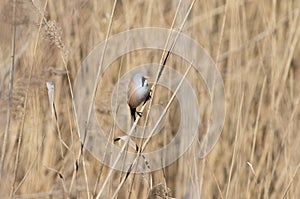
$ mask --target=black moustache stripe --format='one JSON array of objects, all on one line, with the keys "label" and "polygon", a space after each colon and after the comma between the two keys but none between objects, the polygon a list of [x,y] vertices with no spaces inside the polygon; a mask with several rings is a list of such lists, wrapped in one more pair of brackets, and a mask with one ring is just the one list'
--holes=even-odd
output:
[{"label": "black moustache stripe", "polygon": [[145,78],[143,76],[142,79],[142,87],[144,87]]}]

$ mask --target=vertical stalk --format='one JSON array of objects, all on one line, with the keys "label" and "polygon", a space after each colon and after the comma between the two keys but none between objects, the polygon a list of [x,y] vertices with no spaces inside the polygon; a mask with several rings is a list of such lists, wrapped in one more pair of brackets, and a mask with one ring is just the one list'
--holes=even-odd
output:
[{"label": "vertical stalk", "polygon": [[14,73],[15,65],[14,67],[15,57],[15,39],[16,25],[15,20],[16,22],[16,0],[13,0],[13,13],[12,28],[12,32],[11,51],[11,64],[9,80],[9,93],[8,98],[7,111],[6,126],[3,139],[2,151],[0,163],[0,181],[2,177],[3,166],[5,157],[8,134],[10,127],[11,109],[12,99],[13,85]]}]

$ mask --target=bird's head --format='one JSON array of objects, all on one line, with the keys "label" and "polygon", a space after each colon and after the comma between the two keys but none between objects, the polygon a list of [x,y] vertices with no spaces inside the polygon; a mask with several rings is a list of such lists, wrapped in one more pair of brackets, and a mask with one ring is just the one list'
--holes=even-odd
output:
[{"label": "bird's head", "polygon": [[137,72],[139,73],[135,73],[132,78],[133,82],[134,82],[135,86],[140,87],[138,86],[144,87],[148,87],[149,82],[147,81],[150,79],[147,75],[146,77],[146,74],[142,72]]}]

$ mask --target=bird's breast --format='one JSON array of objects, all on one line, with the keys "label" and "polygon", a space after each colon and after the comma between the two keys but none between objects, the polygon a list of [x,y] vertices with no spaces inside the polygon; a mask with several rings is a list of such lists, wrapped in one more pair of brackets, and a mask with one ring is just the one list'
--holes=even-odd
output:
[{"label": "bird's breast", "polygon": [[138,87],[134,89],[130,89],[128,95],[128,104],[131,108],[135,108],[139,106],[142,102],[144,102],[149,94],[150,91],[149,88],[144,86],[145,87]]}]

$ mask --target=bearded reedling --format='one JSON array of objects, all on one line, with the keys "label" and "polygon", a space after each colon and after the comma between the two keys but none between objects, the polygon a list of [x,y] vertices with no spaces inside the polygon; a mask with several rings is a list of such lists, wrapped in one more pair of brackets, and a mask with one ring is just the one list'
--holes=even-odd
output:
[{"label": "bearded reedling", "polygon": [[128,101],[127,101],[130,108],[131,116],[133,121],[137,120],[136,119],[136,117],[135,113],[137,113],[141,118],[142,114],[143,113],[136,111],[137,110],[135,109],[143,103],[144,104],[151,98],[149,84],[148,86],[148,81],[149,77],[146,76],[145,73],[141,72],[136,72],[132,77],[129,84],[128,95]]}]

